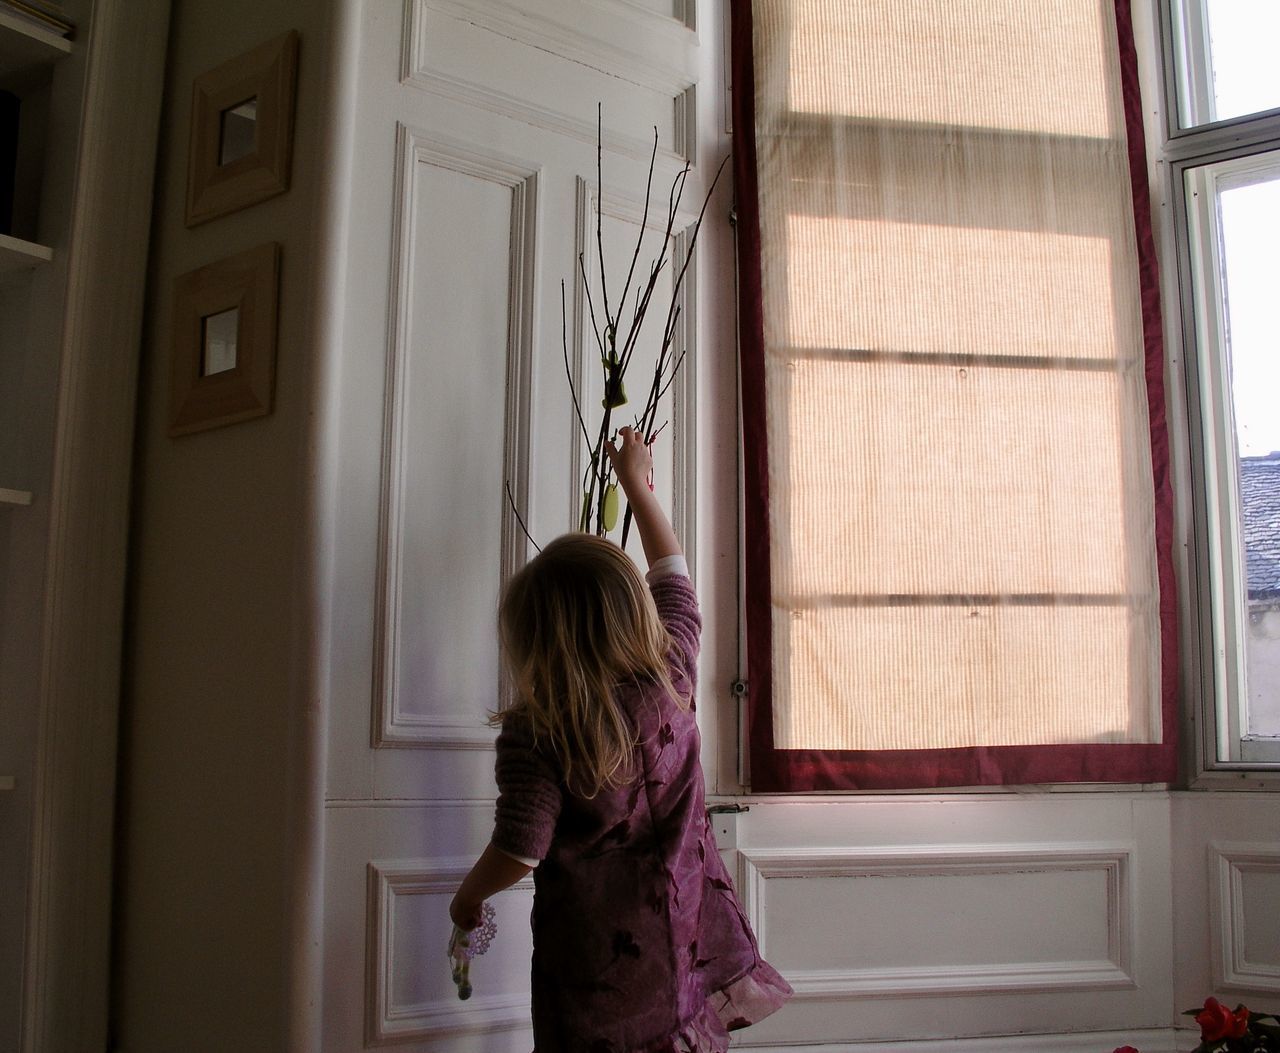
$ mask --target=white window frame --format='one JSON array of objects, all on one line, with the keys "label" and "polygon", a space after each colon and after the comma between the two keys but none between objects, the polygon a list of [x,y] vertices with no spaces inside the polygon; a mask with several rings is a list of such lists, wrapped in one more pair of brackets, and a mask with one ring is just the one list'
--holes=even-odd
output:
[{"label": "white window frame", "polygon": [[[1185,392],[1185,413],[1170,403],[1175,452],[1183,445],[1189,463],[1181,481],[1187,484],[1189,499],[1178,502],[1187,549],[1180,609],[1183,680],[1188,703],[1190,785],[1199,788],[1242,788],[1280,790],[1280,742],[1260,746],[1240,736],[1246,701],[1244,633],[1245,592],[1236,460],[1217,252],[1220,238],[1216,191],[1265,179],[1280,168],[1280,158],[1259,156],[1280,149],[1280,108],[1214,122],[1207,78],[1208,34],[1203,0],[1149,0],[1149,11],[1158,36],[1163,120],[1151,120],[1147,139],[1164,203],[1166,243],[1162,247],[1169,356],[1183,367],[1173,386]],[[1181,127],[1183,109],[1194,127]]]}]

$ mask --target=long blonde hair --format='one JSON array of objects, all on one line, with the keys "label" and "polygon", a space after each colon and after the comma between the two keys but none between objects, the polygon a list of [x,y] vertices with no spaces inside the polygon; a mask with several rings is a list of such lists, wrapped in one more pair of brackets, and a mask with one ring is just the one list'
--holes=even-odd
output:
[{"label": "long blonde hair", "polygon": [[490,721],[497,724],[514,715],[529,720],[536,741],[543,741],[560,764],[565,784],[586,798],[626,782],[631,775],[636,732],[619,702],[618,690],[622,685],[655,682],[685,709],[689,704],[673,687],[666,663],[672,640],[661,623],[651,594],[632,560],[615,544],[587,533],[570,533],[553,540],[506,584],[499,606],[499,628],[504,661],[514,691]]}]

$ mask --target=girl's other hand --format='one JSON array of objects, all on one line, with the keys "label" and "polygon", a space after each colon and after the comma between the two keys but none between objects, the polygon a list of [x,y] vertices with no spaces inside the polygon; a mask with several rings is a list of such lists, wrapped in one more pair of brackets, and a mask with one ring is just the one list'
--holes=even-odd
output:
[{"label": "girl's other hand", "polygon": [[651,475],[653,466],[651,450],[645,443],[640,433],[628,426],[620,429],[618,436],[618,446],[611,442],[606,442],[606,451],[621,486],[629,498],[649,488],[648,481]]},{"label": "girl's other hand", "polygon": [[473,901],[461,898],[461,891],[452,900],[449,909],[450,919],[460,929],[468,932],[474,929],[480,924],[483,901]]}]

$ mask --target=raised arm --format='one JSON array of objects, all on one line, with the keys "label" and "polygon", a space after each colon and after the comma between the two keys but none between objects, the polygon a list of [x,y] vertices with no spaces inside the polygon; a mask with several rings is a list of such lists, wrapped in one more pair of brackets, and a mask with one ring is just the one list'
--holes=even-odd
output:
[{"label": "raised arm", "polygon": [[668,556],[682,554],[680,543],[649,485],[649,478],[652,471],[652,455],[642,436],[630,427],[623,427],[619,432],[617,445],[607,442],[606,449],[615,473],[626,497],[639,533],[647,562],[652,567],[658,560]]}]

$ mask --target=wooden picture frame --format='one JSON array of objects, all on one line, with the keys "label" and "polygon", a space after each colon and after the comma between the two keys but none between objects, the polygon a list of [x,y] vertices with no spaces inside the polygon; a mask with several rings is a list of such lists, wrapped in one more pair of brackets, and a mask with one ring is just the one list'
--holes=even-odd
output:
[{"label": "wooden picture frame", "polygon": [[276,196],[289,188],[299,35],[292,30],[197,77],[193,85],[185,223],[189,228]]},{"label": "wooden picture frame", "polygon": [[175,282],[172,325],[173,337],[169,436],[177,436],[239,422],[272,412],[277,334],[280,245],[273,241],[179,276]]}]

